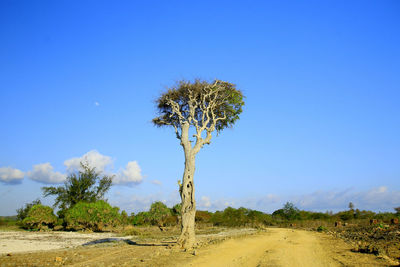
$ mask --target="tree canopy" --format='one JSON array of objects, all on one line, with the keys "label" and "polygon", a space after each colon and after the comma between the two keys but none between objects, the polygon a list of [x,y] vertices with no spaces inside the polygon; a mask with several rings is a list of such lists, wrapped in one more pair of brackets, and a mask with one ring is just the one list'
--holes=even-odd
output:
[{"label": "tree canopy", "polygon": [[198,79],[193,82],[187,81],[179,81],[176,86],[171,87],[168,91],[161,95],[156,101],[158,110],[160,116],[153,119],[153,123],[158,126],[174,126],[178,139],[181,139],[181,132],[179,131],[184,123],[194,126],[197,132],[197,139],[201,138],[201,133],[204,131],[212,133],[215,129],[219,132],[225,128],[230,127],[238,120],[244,104],[242,92],[236,88],[234,84],[218,80],[211,83]]},{"label": "tree canopy", "polygon": [[112,176],[105,175],[101,176],[101,173],[96,171],[94,167],[90,167],[87,162],[81,162],[81,170],[78,170],[68,175],[64,185],[57,187],[42,187],[42,190],[45,197],[52,195],[56,195],[54,206],[64,210],[69,208],[80,202],[95,202],[102,199],[107,191],[109,190],[112,184]]},{"label": "tree canopy", "polygon": [[148,213],[150,218],[153,223],[157,223],[160,226],[164,226],[164,222],[167,217],[167,216],[171,215],[170,209],[163,203],[159,201],[153,203],[152,204]]}]

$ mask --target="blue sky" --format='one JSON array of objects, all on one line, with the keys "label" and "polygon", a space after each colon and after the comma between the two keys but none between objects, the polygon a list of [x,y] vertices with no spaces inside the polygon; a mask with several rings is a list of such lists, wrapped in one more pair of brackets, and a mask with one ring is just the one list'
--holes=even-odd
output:
[{"label": "blue sky", "polygon": [[[243,206],[268,212],[279,209],[287,200],[306,210],[343,210],[351,200],[357,208],[391,212],[400,202],[400,5],[397,1],[177,1],[0,1],[0,215],[11,215],[24,204],[42,196],[40,188],[63,180],[85,155],[99,170],[116,175],[116,184],[107,195],[108,201],[130,212],[147,209],[153,200],[161,200],[171,206],[179,201],[177,182],[182,177],[184,156],[172,129],[158,129],[151,124],[151,119],[157,115],[154,102],[158,95],[178,80],[199,78],[211,80],[217,78],[235,83],[247,98],[244,113],[234,127],[213,138],[210,146],[205,146],[197,156],[195,182],[198,208],[212,210]],[[52,199],[41,199],[51,206]]]}]

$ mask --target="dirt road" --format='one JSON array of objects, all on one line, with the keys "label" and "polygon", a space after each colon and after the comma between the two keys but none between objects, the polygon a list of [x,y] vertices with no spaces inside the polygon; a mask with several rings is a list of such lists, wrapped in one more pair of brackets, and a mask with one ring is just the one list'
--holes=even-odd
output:
[{"label": "dirt road", "polygon": [[351,252],[348,246],[343,241],[333,239],[328,236],[319,233],[299,230],[272,228],[265,233],[240,239],[232,239],[216,246],[212,246],[198,253],[198,257],[186,264],[186,266],[385,266],[395,264],[383,258],[380,259],[373,255],[369,255]]},{"label": "dirt road", "polygon": [[351,252],[351,246],[342,240],[323,233],[281,228],[270,228],[265,231],[250,235],[239,235],[241,231],[236,232],[231,230],[224,231],[219,234],[209,234],[199,235],[199,239],[204,245],[194,251],[184,252],[177,248],[172,248],[173,241],[157,240],[140,240],[134,241],[125,239],[121,241],[104,239],[97,240],[107,242],[90,242],[91,245],[80,246],[72,248],[37,252],[4,254],[0,256],[0,266],[53,266],[57,265],[76,266],[204,266],[314,266],[395,266],[397,263],[385,257]]}]

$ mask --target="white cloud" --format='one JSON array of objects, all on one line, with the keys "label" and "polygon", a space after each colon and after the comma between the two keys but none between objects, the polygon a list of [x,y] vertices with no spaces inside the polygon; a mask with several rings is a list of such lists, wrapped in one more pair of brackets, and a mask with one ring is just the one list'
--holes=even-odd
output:
[{"label": "white cloud", "polygon": [[156,185],[160,185],[161,187],[162,183],[162,182],[158,180],[154,179],[156,180],[149,181],[153,184]]},{"label": "white cloud", "polygon": [[115,176],[113,180],[114,185],[115,184],[137,184],[142,182],[143,178],[141,174],[141,169],[137,162],[135,161],[130,161],[126,166],[126,168],[121,170]]},{"label": "white cloud", "polygon": [[199,203],[199,207],[202,208],[206,208],[206,209],[211,207],[211,203],[210,198],[206,196],[202,196],[200,201]]},{"label": "white cloud", "polygon": [[129,191],[125,190],[121,192],[121,195],[116,196],[112,199],[110,199],[110,204],[120,207],[121,210],[126,210],[129,214],[132,212],[148,211],[152,203],[157,201],[161,201],[171,208],[176,204],[182,202],[180,201],[179,192],[176,190],[168,192],[161,191],[154,193],[146,193],[142,191],[138,191],[137,193],[133,194]]},{"label": "white cloud", "polygon": [[[141,173],[141,169],[137,161],[129,161],[125,168],[116,173],[113,170],[113,159],[110,157],[102,154],[95,150],[91,150],[82,156],[65,160],[64,163],[67,172],[74,172],[77,170],[82,171],[80,164],[82,162],[87,162],[90,167],[94,167],[98,173],[100,172],[106,175],[114,176],[113,182],[114,184],[127,185],[139,184],[143,181],[143,177]],[[52,183],[57,184],[65,181],[67,175],[62,173],[53,171],[53,166],[49,163],[41,163],[33,166],[33,170],[26,173],[28,177],[33,180],[44,183]],[[16,183],[22,180],[25,174],[22,171],[8,167],[0,167],[0,182],[9,183]],[[161,185],[161,182],[157,180],[152,180],[153,184]]]},{"label": "white cloud", "polygon": [[66,178],[66,175],[59,172],[54,172],[52,167],[50,163],[44,163],[42,164],[38,164],[33,166],[33,170],[28,172],[27,174],[30,179],[40,182],[45,183],[54,183],[52,184],[60,183],[64,182]]},{"label": "white cloud", "polygon": [[11,183],[9,184],[17,183],[21,182],[24,177],[24,172],[20,171],[20,170],[9,167],[1,167],[0,170],[0,181],[4,182],[5,183]]},{"label": "white cloud", "polygon": [[229,206],[236,208],[243,207],[270,213],[283,207],[286,202],[292,202],[297,207],[304,210],[315,211],[320,211],[324,212],[328,210],[335,212],[346,210],[350,201],[353,203],[357,209],[363,210],[382,211],[393,211],[393,208],[400,205],[400,190],[391,190],[385,186],[380,186],[366,191],[356,191],[353,189],[349,189],[338,191],[327,191],[323,190],[301,195],[267,194],[263,196],[244,198],[227,198],[223,197],[212,200],[209,197],[203,196],[197,201],[199,209],[205,209],[210,211],[223,210]]},{"label": "white cloud", "polygon": [[113,160],[111,157],[104,155],[100,153],[96,150],[92,150],[83,155],[84,156],[69,159],[64,162],[64,164],[67,168],[68,171],[81,170],[80,162],[87,162],[91,167],[95,167],[97,171],[110,175],[114,175],[113,182],[114,184],[123,185],[130,185],[142,183],[143,177],[141,173],[141,169],[137,161],[131,161],[127,164],[125,169],[121,169],[119,172],[115,173],[112,171],[113,167]]},{"label": "white cloud", "polygon": [[67,170],[68,171],[81,170],[80,162],[87,162],[91,167],[95,167],[96,171],[105,172],[107,168],[112,168],[113,162],[113,160],[108,156],[103,155],[96,150],[92,150],[83,155],[84,156],[69,159],[64,161],[64,165],[66,166]]},{"label": "white cloud", "polygon": [[100,106],[100,103],[96,101],[95,104],[95,106]]},{"label": "white cloud", "polygon": [[391,211],[394,207],[399,205],[400,201],[400,191],[391,191],[385,186],[378,186],[380,187],[373,188],[367,191],[354,191],[353,189],[349,189],[341,191],[319,191],[305,195],[293,197],[292,200],[299,208],[310,210],[322,211],[326,210],[339,211],[347,209],[349,202],[352,202],[355,206],[355,208],[376,211]]}]

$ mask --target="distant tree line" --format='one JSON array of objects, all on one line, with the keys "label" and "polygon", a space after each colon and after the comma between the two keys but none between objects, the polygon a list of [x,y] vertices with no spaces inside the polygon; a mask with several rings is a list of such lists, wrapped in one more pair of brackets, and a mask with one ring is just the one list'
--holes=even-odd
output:
[{"label": "distant tree line", "polygon": [[[81,230],[102,231],[121,225],[148,226],[152,225],[157,226],[163,231],[166,226],[176,226],[181,224],[181,203],[169,208],[163,202],[157,201],[150,206],[149,210],[129,215],[124,211],[120,211],[118,207],[112,207],[104,198],[105,193],[109,190],[112,184],[112,177],[103,175],[85,163],[81,163],[81,169],[69,175],[63,185],[58,187],[42,187],[44,196],[56,195],[54,208],[58,208],[57,216],[55,215],[52,207],[44,206],[39,199],[25,205],[17,211],[17,217],[0,217],[0,225],[12,225],[17,220],[22,227],[33,230]],[[352,223],[374,219],[388,222],[394,218],[400,218],[400,207],[394,208],[395,212],[377,213],[370,211],[355,209],[355,205],[351,201],[347,210],[335,213],[331,212],[315,212],[300,210],[292,202],[287,202],[283,207],[270,214],[242,207],[238,208],[228,207],[221,211],[212,212],[206,211],[197,211],[195,217],[196,224],[201,225],[233,227],[251,227],[299,225],[299,226],[332,224],[337,221]]]}]

